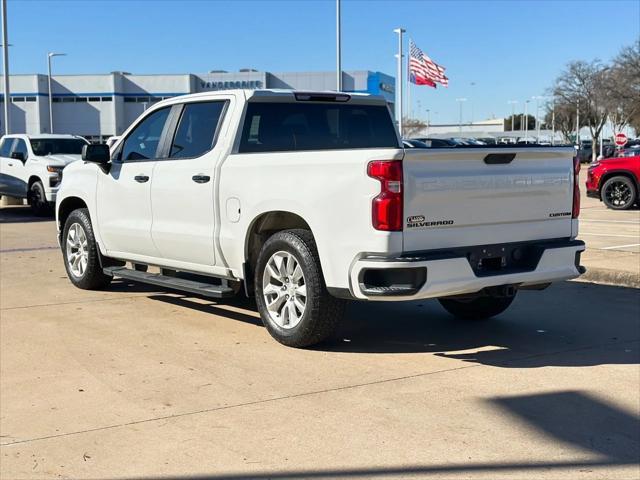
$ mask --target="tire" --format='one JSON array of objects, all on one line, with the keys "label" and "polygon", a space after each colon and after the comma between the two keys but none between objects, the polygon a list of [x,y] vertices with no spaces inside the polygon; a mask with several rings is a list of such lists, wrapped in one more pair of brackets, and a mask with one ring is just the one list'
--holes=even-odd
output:
[{"label": "tire", "polygon": [[503,296],[499,297],[495,296],[484,295],[473,298],[469,300],[465,299],[442,298],[438,299],[443,308],[455,317],[466,320],[484,320],[503,313],[511,304],[515,298],[515,294],[512,296]]},{"label": "tire", "polygon": [[39,216],[47,216],[53,214],[53,209],[51,204],[46,199],[45,191],[42,182],[38,180],[33,183],[29,188],[28,195],[28,202],[34,215]]},{"label": "tire", "polygon": [[[65,268],[69,279],[78,288],[89,290],[103,289],[111,283],[112,277],[103,273],[100,263],[99,254],[90,219],[88,209],[82,208],[73,211],[66,220],[61,241]],[[78,259],[74,262],[69,260],[73,258]]]},{"label": "tire", "polygon": [[631,208],[637,200],[637,194],[635,186],[632,180],[625,176],[614,176],[616,177],[609,178],[603,185],[601,189],[601,198],[607,207],[616,210],[623,210]]},{"label": "tire", "polygon": [[276,233],[267,240],[261,250],[256,263],[254,282],[256,303],[263,323],[273,338],[285,345],[298,348],[311,346],[329,338],[335,331],[343,316],[346,302],[330,295],[326,288],[316,247],[312,234],[308,230],[295,229]]}]

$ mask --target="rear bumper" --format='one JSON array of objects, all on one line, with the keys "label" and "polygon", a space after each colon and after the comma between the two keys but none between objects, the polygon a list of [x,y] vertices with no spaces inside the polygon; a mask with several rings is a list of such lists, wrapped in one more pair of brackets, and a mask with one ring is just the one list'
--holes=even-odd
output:
[{"label": "rear bumper", "polygon": [[[576,240],[555,240],[547,241],[463,248],[458,248],[447,251],[440,250],[415,253],[410,257],[389,258],[374,256],[360,258],[353,263],[350,273],[350,295],[357,299],[377,301],[403,301],[473,293],[488,287],[511,285],[522,287],[536,285],[578,277],[585,269],[579,265],[580,252],[585,250],[584,242]],[[532,255],[524,261],[505,260],[502,268],[497,256],[504,250],[509,255],[519,247],[525,247]],[[486,263],[496,267],[485,271],[478,267],[478,256],[484,253],[490,256],[494,252],[494,257]]]}]

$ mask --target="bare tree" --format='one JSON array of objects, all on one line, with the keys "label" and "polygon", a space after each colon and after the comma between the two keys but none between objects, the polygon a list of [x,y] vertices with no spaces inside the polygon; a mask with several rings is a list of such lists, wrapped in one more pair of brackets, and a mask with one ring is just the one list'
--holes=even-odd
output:
[{"label": "bare tree", "polygon": [[607,73],[607,83],[606,100],[610,119],[616,131],[622,130],[627,125],[631,125],[636,131],[637,135],[640,131],[640,39],[632,45],[623,48],[613,61],[610,69]]},{"label": "bare tree", "polygon": [[511,131],[524,130],[525,125],[528,124],[527,128],[530,132],[534,132],[536,128],[536,123],[535,116],[531,115],[527,115],[527,120],[525,123],[523,120],[523,114],[515,114],[512,116],[510,116],[504,119],[504,131]]},{"label": "bare tree", "polygon": [[570,142],[575,132],[575,130],[577,105],[571,104],[564,101],[556,101],[555,103],[551,103],[546,106],[546,112],[544,122],[548,128],[554,126],[556,131],[559,131],[562,135],[565,142]]},{"label": "bare tree", "polygon": [[589,127],[593,147],[593,161],[597,154],[596,145],[601,132],[607,121],[608,114],[607,89],[607,79],[610,68],[604,66],[598,59],[591,62],[579,61],[571,62],[557,79],[553,88],[553,94],[557,101],[556,108],[558,104],[573,105],[579,110],[581,123]]},{"label": "bare tree", "polygon": [[427,127],[426,123],[420,120],[416,119],[404,118],[403,121],[403,138],[410,138],[415,135],[422,133]]}]

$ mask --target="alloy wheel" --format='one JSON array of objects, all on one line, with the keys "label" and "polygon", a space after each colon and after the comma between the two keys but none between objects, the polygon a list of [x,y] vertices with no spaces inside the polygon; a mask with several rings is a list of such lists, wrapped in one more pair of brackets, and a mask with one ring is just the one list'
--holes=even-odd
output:
[{"label": "alloy wheel", "polygon": [[284,329],[291,329],[298,325],[304,314],[307,301],[306,283],[302,267],[293,255],[284,251],[278,251],[271,256],[266,264],[263,275],[263,296],[270,319],[277,325]]},{"label": "alloy wheel", "polygon": [[619,207],[623,207],[627,205],[630,201],[632,197],[632,193],[631,189],[627,183],[621,182],[613,182],[606,186],[605,195],[609,203],[614,206]]},{"label": "alloy wheel", "polygon": [[66,241],[66,250],[67,264],[71,272],[74,276],[79,278],[82,277],[87,268],[88,260],[88,240],[83,227],[78,223],[73,223],[69,228]]}]

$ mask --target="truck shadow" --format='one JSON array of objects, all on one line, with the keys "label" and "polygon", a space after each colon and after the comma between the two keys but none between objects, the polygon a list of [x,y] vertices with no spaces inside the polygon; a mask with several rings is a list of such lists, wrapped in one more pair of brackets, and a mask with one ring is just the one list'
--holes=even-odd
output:
[{"label": "truck shadow", "polygon": [[512,307],[501,315],[489,320],[465,321],[452,317],[434,301],[424,301],[401,304],[372,303],[351,305],[347,320],[339,332],[339,340],[319,347],[328,351],[363,353],[430,353],[467,362],[503,367],[584,366],[607,364],[640,364],[640,292],[636,289],[576,282],[563,282],[552,286],[544,292],[520,292]]},{"label": "truck shadow", "polygon": [[50,215],[39,217],[33,214],[29,205],[17,205],[15,206],[4,207],[0,208],[0,224],[21,223],[48,222],[52,222],[56,219],[52,210]]},{"label": "truck shadow", "polygon": [[[638,289],[575,282],[563,282],[552,286],[544,292],[520,292],[511,308],[496,318],[484,321],[462,321],[451,316],[434,300],[403,303],[350,303],[342,325],[333,339],[311,348],[318,351],[347,353],[388,354],[426,353],[471,363],[510,368],[534,368],[546,366],[588,366],[606,364],[640,364],[640,298]],[[223,302],[203,301],[195,302],[191,296],[156,293],[148,298],[262,327],[262,323],[256,311],[255,303],[251,299],[241,298]]]}]

